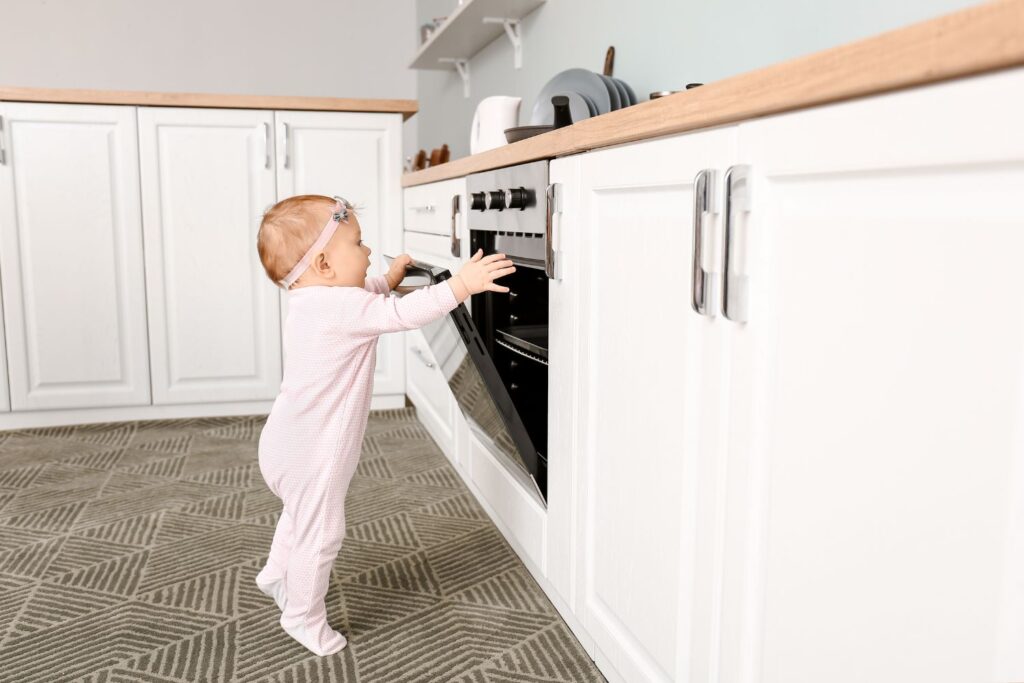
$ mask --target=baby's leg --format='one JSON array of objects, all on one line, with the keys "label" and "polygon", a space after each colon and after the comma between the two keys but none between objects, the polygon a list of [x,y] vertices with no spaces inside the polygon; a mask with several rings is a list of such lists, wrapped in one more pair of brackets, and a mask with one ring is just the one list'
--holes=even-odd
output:
[{"label": "baby's leg", "polygon": [[280,609],[284,610],[286,597],[285,580],[287,568],[294,532],[291,516],[285,507],[281,513],[272,542],[268,559],[265,566],[256,577],[256,583],[260,590],[274,599]]},{"label": "baby's leg", "polygon": [[296,487],[301,489],[285,494],[286,506],[291,507],[293,540],[287,564],[286,603],[281,619],[281,625],[290,635],[316,654],[322,656],[332,654],[344,648],[348,641],[327,624],[324,599],[327,591],[331,567],[341,547],[345,532],[344,497],[349,477],[340,482],[338,477],[313,477]]}]

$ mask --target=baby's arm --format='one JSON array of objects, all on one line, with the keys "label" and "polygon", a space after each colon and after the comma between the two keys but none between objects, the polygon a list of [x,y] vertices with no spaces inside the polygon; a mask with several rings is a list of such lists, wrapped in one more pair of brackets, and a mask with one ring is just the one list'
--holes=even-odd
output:
[{"label": "baby's arm", "polygon": [[512,262],[506,259],[504,254],[494,254],[484,257],[481,249],[455,275],[444,282],[419,289],[403,297],[398,297],[354,289],[350,289],[353,300],[343,307],[344,326],[349,333],[362,337],[373,337],[381,334],[419,328],[443,316],[472,295],[484,291],[509,292],[508,288],[495,284],[494,280],[515,271]]},{"label": "baby's arm", "polygon": [[391,286],[389,281],[387,275],[378,275],[380,276],[367,277],[363,288],[370,292],[380,294],[388,294],[391,290]]},{"label": "baby's arm", "polygon": [[421,288],[402,297],[353,290],[352,296],[359,298],[345,305],[344,326],[349,333],[361,337],[374,337],[381,334],[419,328],[445,315],[459,304],[460,299],[447,281],[439,284]]}]

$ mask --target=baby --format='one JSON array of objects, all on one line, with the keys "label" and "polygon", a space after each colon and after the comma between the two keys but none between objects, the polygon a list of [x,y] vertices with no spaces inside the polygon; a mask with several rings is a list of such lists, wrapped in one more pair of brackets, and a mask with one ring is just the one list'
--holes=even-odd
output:
[{"label": "baby", "polygon": [[328,626],[324,600],[331,568],[345,536],[345,495],[358,463],[372,395],[377,341],[380,334],[418,328],[444,315],[472,295],[485,291],[508,292],[493,281],[516,270],[503,254],[484,256],[480,250],[451,279],[400,297],[387,295],[399,284],[411,259],[405,254],[396,258],[385,275],[366,278],[371,250],[363,243],[359,222],[352,206],[345,199],[305,194],[282,200],[265,213],[257,239],[259,256],[269,278],[288,291],[288,313],[283,332],[285,361],[282,385],[258,442],[259,468],[270,490],[284,502],[266,564],[256,577],[258,588],[275,600],[282,611],[280,624],[291,637],[319,656],[334,654],[347,646],[346,637]]}]

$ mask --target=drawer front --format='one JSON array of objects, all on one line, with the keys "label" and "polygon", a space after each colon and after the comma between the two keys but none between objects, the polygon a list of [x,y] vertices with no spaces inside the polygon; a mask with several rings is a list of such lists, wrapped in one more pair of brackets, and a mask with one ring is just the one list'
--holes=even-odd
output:
[{"label": "drawer front", "polygon": [[437,361],[427,341],[420,330],[411,330],[406,333],[406,372],[407,394],[417,409],[418,417],[449,459],[454,459],[453,419],[455,407],[454,399],[447,383],[438,368]]},{"label": "drawer front", "polygon": [[465,178],[460,178],[447,181],[406,188],[404,192],[404,230],[450,236],[452,227],[453,209],[453,196],[465,194]]}]

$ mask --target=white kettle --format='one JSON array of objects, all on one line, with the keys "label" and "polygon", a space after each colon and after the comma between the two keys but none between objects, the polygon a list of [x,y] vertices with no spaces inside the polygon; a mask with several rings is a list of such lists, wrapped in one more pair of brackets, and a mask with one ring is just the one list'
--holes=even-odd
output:
[{"label": "white kettle", "polygon": [[507,144],[504,131],[508,128],[517,127],[521,98],[506,96],[492,96],[481,100],[476,109],[471,128],[470,147],[470,153],[474,154],[499,147]]}]

